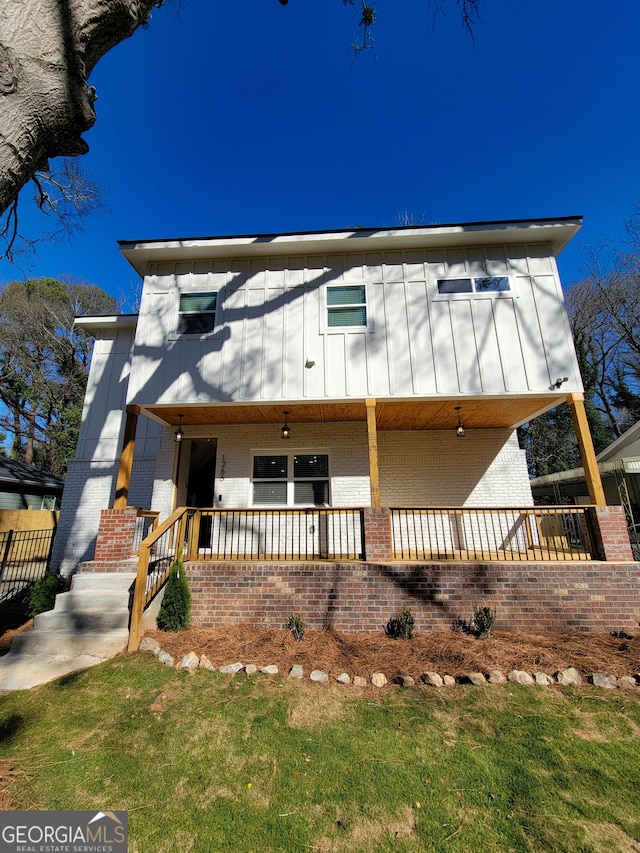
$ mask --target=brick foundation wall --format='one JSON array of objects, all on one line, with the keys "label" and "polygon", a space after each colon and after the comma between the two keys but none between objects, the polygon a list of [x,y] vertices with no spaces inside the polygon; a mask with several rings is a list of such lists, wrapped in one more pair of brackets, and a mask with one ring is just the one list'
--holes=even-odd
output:
[{"label": "brick foundation wall", "polygon": [[138,557],[130,557],[129,559],[125,559],[113,561],[109,560],[87,561],[79,563],[77,567],[77,573],[89,573],[93,574],[98,573],[110,574],[137,573]]},{"label": "brick foundation wall", "polygon": [[418,630],[448,629],[457,618],[470,620],[475,606],[486,605],[497,608],[497,628],[512,630],[549,631],[571,628],[599,633],[625,629],[637,631],[640,614],[640,564],[517,564],[356,564],[352,563],[276,564],[188,564],[187,568],[192,597],[192,623],[210,627],[233,624],[245,624],[283,628],[289,614],[301,613],[309,629],[331,627],[343,631],[381,632],[389,618],[405,606],[412,610]]}]

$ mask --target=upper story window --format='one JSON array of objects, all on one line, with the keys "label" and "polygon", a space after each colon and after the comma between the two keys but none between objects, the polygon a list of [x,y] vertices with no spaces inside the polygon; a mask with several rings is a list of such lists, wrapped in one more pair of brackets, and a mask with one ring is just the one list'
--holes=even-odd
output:
[{"label": "upper story window", "polygon": [[256,454],[253,459],[253,505],[280,506],[327,506],[329,502],[329,467],[327,454],[305,454],[296,453],[279,455]]},{"label": "upper story window", "polygon": [[366,327],[367,323],[366,296],[366,285],[331,285],[327,287],[327,327],[340,327],[351,326]]},{"label": "upper story window", "polygon": [[473,277],[442,279],[437,279],[437,289],[439,295],[472,293],[505,292],[511,290],[508,276],[485,276],[483,277]]},{"label": "upper story window", "polygon": [[181,292],[179,299],[179,307],[178,334],[204,334],[212,332],[215,326],[215,318],[217,302],[217,292]]}]

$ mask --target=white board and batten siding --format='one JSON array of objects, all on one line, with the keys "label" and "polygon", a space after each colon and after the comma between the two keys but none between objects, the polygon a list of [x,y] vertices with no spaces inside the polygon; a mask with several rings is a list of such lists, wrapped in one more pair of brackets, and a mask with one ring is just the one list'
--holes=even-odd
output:
[{"label": "white board and batten siding", "polygon": [[[555,260],[549,245],[500,246],[277,257],[258,257],[151,263],[146,276],[134,350],[128,403],[161,403],[256,402],[283,399],[312,400],[373,397],[422,397],[446,395],[524,394],[546,392],[558,377],[569,377],[563,391],[582,390]],[[367,326],[329,327],[327,319],[327,285],[362,285],[366,287]],[[216,324],[213,333],[199,336],[177,334],[179,300],[181,292],[217,292]],[[504,292],[438,294],[437,279],[479,276],[508,276],[510,289]]]}]

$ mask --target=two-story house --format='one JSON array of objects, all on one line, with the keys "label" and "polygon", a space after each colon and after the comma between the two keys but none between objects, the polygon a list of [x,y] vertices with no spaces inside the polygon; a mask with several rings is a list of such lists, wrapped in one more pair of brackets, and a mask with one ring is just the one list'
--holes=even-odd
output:
[{"label": "two-story house", "polygon": [[[156,512],[161,522],[180,506],[200,509],[194,556],[229,560],[444,559],[489,549],[484,560],[519,552],[557,540],[525,516],[494,512],[461,519],[454,509],[528,508],[533,506],[524,453],[518,446],[515,427],[566,400],[571,404],[593,504],[604,503],[582,404],[582,387],[555,258],[582,226],[579,218],[121,242],[120,250],[145,281],[138,315],[83,318],[77,322],[96,337],[77,454],[68,471],[54,560],[66,574],[93,557],[101,510],[133,506]],[[383,544],[376,546],[369,510],[383,510]]]}]

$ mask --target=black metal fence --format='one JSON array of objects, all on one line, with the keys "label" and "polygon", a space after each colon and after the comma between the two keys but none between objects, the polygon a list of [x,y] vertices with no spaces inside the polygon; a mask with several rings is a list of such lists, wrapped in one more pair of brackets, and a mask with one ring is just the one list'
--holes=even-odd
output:
[{"label": "black metal fence", "polygon": [[51,529],[23,531],[12,530],[0,532],[0,602],[6,601],[26,589],[47,572],[49,566],[55,530]]},{"label": "black metal fence", "polygon": [[494,560],[527,561],[551,560],[568,561],[593,559],[593,546],[587,515],[583,507],[528,507],[522,508],[392,508],[393,553],[395,559],[438,560]]},{"label": "black metal fence", "polygon": [[193,559],[214,560],[283,560],[364,559],[363,511],[358,508],[310,508],[295,510],[269,510],[239,509],[230,510],[204,509],[198,511],[192,536],[197,536],[197,548],[192,548]]}]

